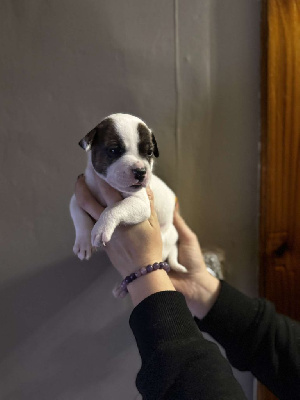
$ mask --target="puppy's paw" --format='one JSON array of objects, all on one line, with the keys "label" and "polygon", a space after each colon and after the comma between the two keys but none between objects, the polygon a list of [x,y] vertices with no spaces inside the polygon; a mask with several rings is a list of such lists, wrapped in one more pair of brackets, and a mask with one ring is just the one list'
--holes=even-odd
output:
[{"label": "puppy's paw", "polygon": [[177,272],[186,273],[189,271],[182,265],[177,261],[173,260],[169,260],[168,262],[172,270]]},{"label": "puppy's paw", "polygon": [[91,234],[91,242],[93,246],[98,247],[102,245],[103,244],[104,245],[110,241],[113,233],[115,229],[115,225],[107,220],[108,219],[104,219],[100,218],[96,223],[93,228]]},{"label": "puppy's paw", "polygon": [[87,260],[91,258],[92,252],[93,251],[89,232],[86,233],[77,235],[76,238],[75,243],[73,247],[73,251],[75,255],[77,255],[80,260]]}]

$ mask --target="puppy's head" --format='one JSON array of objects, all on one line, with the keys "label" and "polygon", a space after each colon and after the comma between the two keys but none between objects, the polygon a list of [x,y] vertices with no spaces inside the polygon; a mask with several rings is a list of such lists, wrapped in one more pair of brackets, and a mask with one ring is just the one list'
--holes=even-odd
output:
[{"label": "puppy's head", "polygon": [[159,156],[157,145],[154,135],[144,122],[138,118],[127,114],[113,114],[106,118],[85,136],[78,144],[87,151],[91,149],[91,161],[94,169],[97,174],[113,187],[119,191],[127,193],[132,193],[148,185],[150,181],[153,164],[153,158]]}]

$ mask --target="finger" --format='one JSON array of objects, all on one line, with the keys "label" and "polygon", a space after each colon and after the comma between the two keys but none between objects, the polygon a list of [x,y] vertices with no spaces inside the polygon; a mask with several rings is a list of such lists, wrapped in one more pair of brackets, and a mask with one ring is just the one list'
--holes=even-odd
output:
[{"label": "finger", "polygon": [[179,238],[180,242],[194,240],[196,239],[196,235],[194,233],[188,226],[185,222],[184,220],[176,210],[174,213],[174,217],[173,221],[174,225],[178,232]]},{"label": "finger", "polygon": [[154,196],[152,191],[149,186],[146,189],[147,193],[150,203],[151,214],[149,220],[150,224],[153,226],[155,226],[159,224],[155,208],[154,200]]},{"label": "finger", "polygon": [[77,179],[75,183],[75,193],[76,195],[80,195],[87,192],[89,190],[85,182],[85,179],[84,174],[80,174],[77,178]]},{"label": "finger", "polygon": [[82,174],[78,176],[75,186],[75,195],[78,205],[91,216],[94,220],[98,220],[101,214],[104,210],[103,206],[99,204],[90,191],[88,187],[85,182],[85,179],[83,174]]},{"label": "finger", "polygon": [[84,204],[82,208],[96,221],[99,219],[102,213],[105,209],[92,195]]},{"label": "finger", "polygon": [[150,201],[154,198],[153,192],[149,186],[147,186],[146,189],[147,194]]},{"label": "finger", "polygon": [[77,179],[75,183],[75,190],[76,192],[76,187],[80,186],[84,186],[85,184],[85,178],[83,173],[79,175],[78,175]]},{"label": "finger", "polygon": [[102,179],[98,178],[98,182],[101,193],[103,196],[105,201],[108,206],[113,205],[123,199],[121,195],[116,189],[111,186],[105,181]]},{"label": "finger", "polygon": [[179,202],[177,197],[175,197],[175,211],[179,213],[180,215],[180,209]]}]

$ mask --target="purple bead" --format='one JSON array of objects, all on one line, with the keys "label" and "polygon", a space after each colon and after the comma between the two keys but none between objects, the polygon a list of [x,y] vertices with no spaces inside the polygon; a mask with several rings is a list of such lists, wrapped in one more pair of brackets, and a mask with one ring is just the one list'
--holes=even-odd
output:
[{"label": "purple bead", "polygon": [[132,273],[130,276],[131,280],[132,281],[136,279],[137,278],[135,274],[136,273]]},{"label": "purple bead", "polygon": [[170,272],[171,269],[168,263],[165,263],[164,268],[164,269],[166,272]]},{"label": "purple bead", "polygon": [[149,273],[153,271],[153,266],[152,265],[148,265],[146,268],[147,272]]},{"label": "purple bead", "polygon": [[135,273],[136,278],[139,278],[141,275],[141,271],[139,270],[136,272]]},{"label": "purple bead", "polygon": [[163,262],[157,263],[157,262],[152,265],[149,265],[145,267],[140,268],[139,270],[125,277],[119,286],[114,291],[115,298],[116,297],[121,297],[121,298],[125,297],[128,292],[128,287],[127,289],[128,284],[129,284],[136,279],[151,272],[160,269],[164,269],[168,273],[171,269],[168,263],[167,262]]},{"label": "purple bead", "polygon": [[159,262],[158,264],[157,262],[153,264],[153,270],[156,270],[160,268]]}]

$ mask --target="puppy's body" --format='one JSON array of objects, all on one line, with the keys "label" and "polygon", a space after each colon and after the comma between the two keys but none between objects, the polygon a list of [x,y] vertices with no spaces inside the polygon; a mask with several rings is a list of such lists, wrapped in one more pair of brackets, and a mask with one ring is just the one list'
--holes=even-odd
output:
[{"label": "puppy's body", "polygon": [[[158,157],[158,151],[154,135],[142,120],[127,114],[114,114],[106,118],[81,140],[80,145],[87,150],[91,150],[88,155],[88,163],[85,172],[86,183],[97,200],[106,207],[100,218],[94,225],[90,217],[78,206],[74,195],[71,200],[70,209],[75,227],[76,235],[75,245],[73,249],[80,259],[89,259],[92,253],[92,247],[109,242],[114,231],[119,224],[137,224],[150,217],[150,203],[146,191],[146,186],[150,186],[154,194],[156,210],[161,229],[163,244],[163,259],[168,261],[171,267],[175,270],[186,272],[185,268],[178,263],[177,256],[177,244],[178,235],[172,221],[175,204],[175,196],[171,189],[161,180],[156,176],[152,174],[153,156]],[[116,189],[122,194],[123,200],[113,204],[106,203],[101,191],[110,189],[111,186]]]}]

